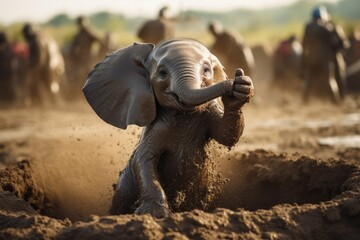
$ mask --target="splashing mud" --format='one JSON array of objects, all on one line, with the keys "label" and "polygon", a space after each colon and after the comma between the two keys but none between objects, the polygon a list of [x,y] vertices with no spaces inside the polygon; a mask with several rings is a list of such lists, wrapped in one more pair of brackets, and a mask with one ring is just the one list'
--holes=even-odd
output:
[{"label": "splashing mud", "polygon": [[[9,206],[1,204],[0,215],[0,236],[7,238],[27,237],[25,238],[42,237],[62,239],[79,238],[97,238],[101,239],[126,238],[148,239],[171,238],[183,239],[190,238],[208,239],[221,238],[266,238],[279,239],[288,238],[305,239],[311,237],[320,238],[328,236],[340,236],[344,239],[359,234],[360,212],[360,164],[336,160],[323,161],[300,155],[275,154],[269,151],[257,150],[245,154],[235,153],[228,153],[220,162],[227,162],[218,169],[229,179],[225,184],[213,203],[213,209],[209,212],[205,212],[200,209],[187,212],[173,213],[170,217],[162,219],[156,219],[148,215],[142,216],[131,215],[115,216],[91,216],[88,220],[72,223],[68,220],[58,220],[40,215],[25,205],[29,199],[38,199],[40,203],[44,198],[35,191],[35,195],[30,198],[27,194],[29,187],[34,190],[38,188],[32,177],[32,170],[28,162],[22,162],[16,167],[0,171],[1,183],[11,182],[12,187],[2,183],[2,188],[11,192],[23,200],[20,205],[23,209],[13,210],[14,197],[7,192],[3,192],[0,197],[6,200]],[[22,225],[22,232],[13,230]],[[73,211],[78,211],[77,207],[73,206]],[[349,224],[344,225],[344,221]]]},{"label": "splashing mud", "polygon": [[[17,110],[0,110],[0,226],[0,239],[120,239],[293,239],[353,239],[360,235],[360,146],[320,144],[318,139],[360,135],[359,104],[349,104],[341,108],[324,104],[309,106],[305,109],[296,103],[288,102],[283,108],[254,105],[244,110],[246,127],[240,142],[230,151],[215,144],[209,146],[212,184],[207,189],[209,197],[189,211],[172,213],[168,218],[156,219],[148,215],[140,216],[134,215],[108,216],[107,212],[110,206],[113,193],[112,184],[116,182],[120,170],[124,167],[137,143],[141,129],[136,127],[130,127],[123,132],[105,124],[94,115],[91,110],[82,106],[73,109],[44,111],[35,109]],[[185,196],[180,194],[174,201],[180,200]]]}]

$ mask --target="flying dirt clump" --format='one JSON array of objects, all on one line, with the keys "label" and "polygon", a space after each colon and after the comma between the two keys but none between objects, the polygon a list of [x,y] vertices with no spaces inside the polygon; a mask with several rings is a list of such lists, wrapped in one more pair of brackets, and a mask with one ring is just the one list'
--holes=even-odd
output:
[{"label": "flying dirt clump", "polygon": [[[186,212],[172,213],[168,217],[159,219],[146,215],[90,216],[87,221],[78,221],[72,224],[68,219],[60,220],[36,214],[0,209],[0,238],[9,239],[39,238],[54,239],[192,239],[343,239],[353,239],[360,234],[360,163],[332,159],[322,160],[302,155],[275,154],[268,151],[258,150],[243,154],[231,152],[220,161],[227,164],[222,171],[229,167],[229,181],[225,186],[222,193],[212,212],[205,212],[201,210],[193,210]],[[16,167],[5,170],[9,175],[15,175],[23,171],[24,162]],[[249,194],[255,204],[251,204],[245,194]],[[1,184],[9,179],[1,177]],[[0,176],[4,176],[4,171],[0,171]],[[25,203],[21,198],[16,200]],[[223,208],[227,206],[233,209]]]}]

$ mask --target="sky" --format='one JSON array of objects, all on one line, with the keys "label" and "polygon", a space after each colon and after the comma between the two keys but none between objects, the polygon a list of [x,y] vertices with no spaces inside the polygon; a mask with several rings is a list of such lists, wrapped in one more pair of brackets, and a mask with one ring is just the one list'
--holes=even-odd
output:
[{"label": "sky", "polygon": [[[139,16],[150,17],[154,17],[158,14],[158,9],[166,5],[170,8],[170,13],[176,14],[182,10],[194,9],[212,11],[224,11],[241,8],[262,9],[270,7],[288,5],[297,0],[252,0],[248,1],[244,0],[0,0],[0,22],[7,24],[19,21],[45,22],[53,16],[60,13],[66,13],[73,17],[81,14],[85,15],[96,12],[103,11],[109,11],[115,13],[120,13],[130,17]],[[330,2],[335,2],[339,0],[324,0]]]}]

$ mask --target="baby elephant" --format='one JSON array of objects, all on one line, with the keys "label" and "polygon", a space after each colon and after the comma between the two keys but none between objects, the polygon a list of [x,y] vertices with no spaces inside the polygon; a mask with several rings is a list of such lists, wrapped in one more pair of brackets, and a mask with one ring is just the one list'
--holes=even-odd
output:
[{"label": "baby elephant", "polygon": [[[125,169],[121,172],[109,214],[124,214],[129,213],[144,214],[148,213],[156,217],[165,217],[172,211],[189,210],[201,201],[201,191],[207,187],[206,174],[206,145],[213,139],[229,148],[235,145],[243,132],[244,124],[242,108],[253,96],[254,88],[251,79],[243,74],[241,69],[236,70],[235,80],[228,80],[223,67],[217,58],[205,47],[197,41],[188,39],[173,39],[162,43],[156,47],[152,44],[134,44],[110,54],[92,70],[83,89],[86,99],[101,119],[114,126],[124,129],[131,123],[144,127],[140,140]],[[186,197],[189,193],[199,196]],[[216,98],[221,97],[222,105]]]}]

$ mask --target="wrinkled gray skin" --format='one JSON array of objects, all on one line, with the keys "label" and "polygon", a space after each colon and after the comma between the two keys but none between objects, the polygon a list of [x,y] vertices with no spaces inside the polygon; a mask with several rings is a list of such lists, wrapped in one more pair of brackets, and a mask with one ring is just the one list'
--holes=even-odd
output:
[{"label": "wrinkled gray skin", "polygon": [[[155,48],[152,44],[135,44],[111,54],[90,73],[86,84],[83,89],[85,96],[92,107],[101,118],[112,125],[123,128],[130,124],[145,126],[139,143],[126,167],[121,173],[110,211],[111,214],[120,214],[131,213],[144,214],[149,213],[156,217],[162,217],[181,208],[167,204],[177,197],[175,192],[185,192],[190,191],[196,194],[196,188],[206,187],[205,174],[205,147],[212,138],[226,146],[231,147],[239,140],[244,128],[243,115],[241,110],[243,106],[253,95],[253,85],[251,79],[243,74],[242,70],[237,70],[237,77],[233,80],[224,80],[226,76],[218,59],[213,55],[200,43],[190,39],[177,39],[164,42]],[[221,97],[224,107],[224,111],[215,99]]]}]

